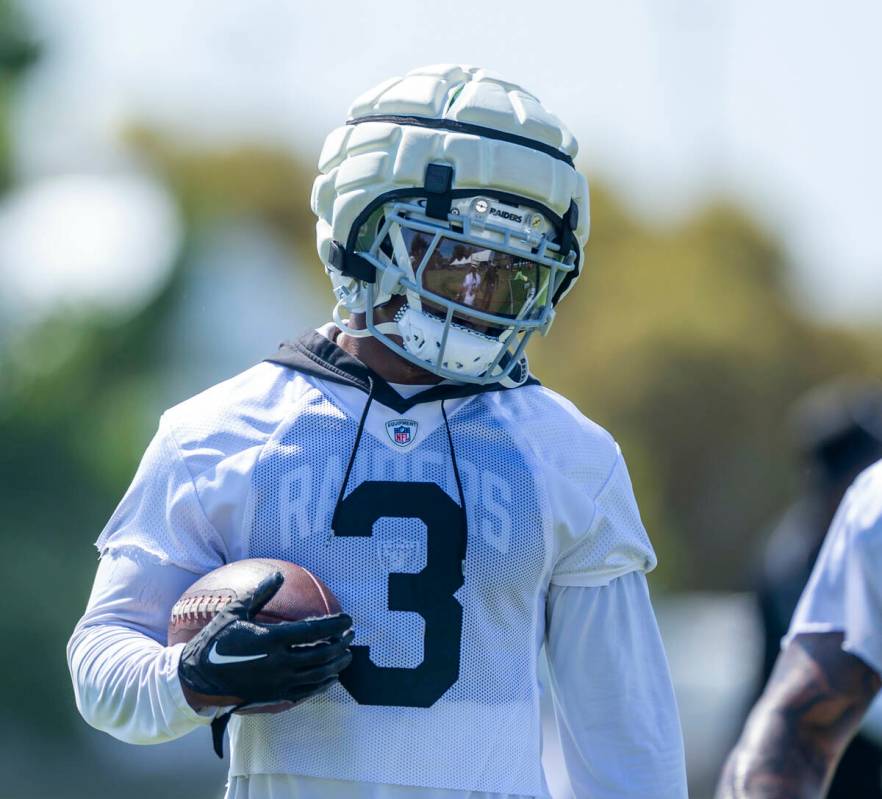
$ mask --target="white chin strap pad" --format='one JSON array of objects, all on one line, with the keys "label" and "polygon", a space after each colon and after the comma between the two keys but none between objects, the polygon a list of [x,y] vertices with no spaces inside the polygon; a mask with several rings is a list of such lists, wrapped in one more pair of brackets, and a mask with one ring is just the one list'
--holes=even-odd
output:
[{"label": "white chin strap pad", "polygon": [[[451,323],[439,366],[456,373],[474,377],[482,375],[487,371],[505,344],[493,338]],[[420,360],[434,365],[441,350],[445,327],[445,322],[405,306],[396,317],[396,322],[406,350]]]}]

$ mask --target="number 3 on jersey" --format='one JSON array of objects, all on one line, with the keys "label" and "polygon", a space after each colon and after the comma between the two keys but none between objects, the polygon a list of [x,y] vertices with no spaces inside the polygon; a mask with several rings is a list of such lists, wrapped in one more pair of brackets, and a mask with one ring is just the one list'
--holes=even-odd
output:
[{"label": "number 3 on jersey", "polygon": [[353,662],[340,676],[340,682],[359,704],[389,706],[430,707],[458,680],[462,634],[463,607],[453,594],[463,585],[462,560],[464,556],[466,534],[463,509],[434,482],[413,482],[365,481],[353,490],[341,503],[337,510],[335,536],[371,537],[375,521],[385,517],[419,519],[425,524],[427,537],[426,566],[418,573],[390,573],[388,577],[388,606],[390,610],[417,612],[425,619],[424,658],[416,668],[379,667],[369,659],[369,646],[352,646]]}]

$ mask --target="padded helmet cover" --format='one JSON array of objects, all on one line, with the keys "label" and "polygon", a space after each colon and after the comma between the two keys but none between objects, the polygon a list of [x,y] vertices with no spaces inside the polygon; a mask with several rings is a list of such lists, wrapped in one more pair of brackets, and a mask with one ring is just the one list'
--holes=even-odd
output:
[{"label": "padded helmet cover", "polygon": [[[428,164],[443,163],[453,167],[453,190],[495,190],[539,202],[562,218],[574,202],[578,213],[574,236],[580,253],[589,234],[588,187],[585,178],[570,165],[579,147],[567,128],[529,92],[487,70],[471,66],[437,65],[415,69],[403,77],[389,79],[360,96],[349,109],[349,122],[329,133],[319,159],[320,174],[313,185],[311,204],[317,220],[317,250],[338,296],[351,311],[364,311],[364,295],[355,278],[344,276],[331,260],[332,242],[348,243],[354,222],[369,204],[391,191],[423,187]],[[409,116],[415,123],[441,119],[453,129],[406,123]],[[475,125],[504,135],[502,139],[477,134]],[[536,144],[535,148],[516,141],[518,137]],[[388,117],[406,118],[383,122]]]}]

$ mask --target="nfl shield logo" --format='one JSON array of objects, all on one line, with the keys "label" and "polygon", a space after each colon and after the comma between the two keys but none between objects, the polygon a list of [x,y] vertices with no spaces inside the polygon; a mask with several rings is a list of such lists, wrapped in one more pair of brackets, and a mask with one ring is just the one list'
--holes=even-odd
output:
[{"label": "nfl shield logo", "polygon": [[409,539],[394,539],[392,540],[381,540],[377,542],[380,559],[383,566],[390,571],[403,571],[410,565],[418,551],[417,542]]},{"label": "nfl shield logo", "polygon": [[416,433],[418,424],[416,421],[408,419],[397,419],[386,422],[386,429],[389,436],[393,443],[400,447],[404,447],[410,444],[414,440]]}]

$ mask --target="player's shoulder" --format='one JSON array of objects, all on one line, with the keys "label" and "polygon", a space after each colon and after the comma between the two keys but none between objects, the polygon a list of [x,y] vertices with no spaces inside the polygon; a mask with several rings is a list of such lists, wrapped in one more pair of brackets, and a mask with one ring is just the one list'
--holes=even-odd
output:
[{"label": "player's shoulder", "polygon": [[882,459],[863,471],[848,490],[834,521],[834,527],[839,527],[850,540],[853,546],[862,547],[871,547],[875,551],[882,551]]},{"label": "player's shoulder", "polygon": [[520,393],[525,400],[524,410],[528,414],[540,414],[542,419],[552,424],[556,424],[567,429],[573,434],[594,444],[602,444],[614,448],[615,442],[611,434],[599,424],[586,416],[573,402],[554,390],[540,384],[525,386]]},{"label": "player's shoulder", "polygon": [[296,406],[299,399],[311,389],[310,385],[294,371],[270,362],[262,362],[191,397],[165,411],[161,424],[174,439],[177,446],[183,450],[203,448],[213,449],[228,454],[266,441]]},{"label": "player's shoulder", "polygon": [[575,404],[557,392],[542,385],[534,384],[509,392],[501,398],[512,421],[527,440],[530,447],[548,467],[579,481],[602,482],[611,472],[620,455],[619,446],[611,434],[603,427],[583,414]]}]

